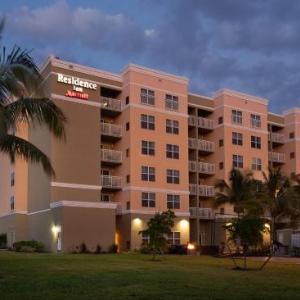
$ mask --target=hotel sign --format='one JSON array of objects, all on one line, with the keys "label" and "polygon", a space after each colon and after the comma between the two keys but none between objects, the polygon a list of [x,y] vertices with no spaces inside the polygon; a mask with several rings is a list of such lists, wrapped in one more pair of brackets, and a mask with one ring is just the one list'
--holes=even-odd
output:
[{"label": "hotel sign", "polygon": [[67,90],[65,96],[69,97],[82,99],[87,100],[89,96],[88,94],[84,92],[84,89],[95,90],[97,89],[97,84],[87,80],[82,79],[78,77],[75,77],[62,74],[58,73],[57,76],[57,82],[66,84],[72,86],[72,90]]}]

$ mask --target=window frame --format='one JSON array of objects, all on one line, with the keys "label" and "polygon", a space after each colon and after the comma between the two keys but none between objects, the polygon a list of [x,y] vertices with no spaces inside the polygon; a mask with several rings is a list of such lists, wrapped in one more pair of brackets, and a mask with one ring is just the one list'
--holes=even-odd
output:
[{"label": "window frame", "polygon": [[179,109],[179,97],[174,95],[168,94],[166,94],[165,97],[165,109],[167,110],[178,111]]},{"label": "window frame", "polygon": [[243,146],[243,134],[238,132],[232,132],[232,144],[234,145]]},{"label": "window frame", "polygon": [[155,116],[145,114],[141,114],[140,121],[140,125],[142,129],[155,130]]},{"label": "window frame", "polygon": [[141,143],[141,154],[143,155],[147,155],[154,156],[155,154],[155,143],[154,141],[142,140]]},{"label": "window frame", "polygon": [[240,110],[233,109],[231,113],[231,117],[232,123],[237,124],[238,124],[242,125],[243,123],[243,112]]},{"label": "window frame", "polygon": [[167,208],[170,209],[180,209],[180,195],[176,194],[167,194]]},{"label": "window frame", "polygon": [[232,156],[232,164],[233,168],[238,168],[242,169],[243,167],[243,157],[242,155],[234,154]]},{"label": "window frame", "polygon": [[251,128],[252,128],[256,129],[261,128],[261,116],[257,114],[251,114],[250,116],[250,120]]},{"label": "window frame", "polygon": [[166,182],[170,184],[180,184],[180,171],[176,169],[167,169],[166,172]]},{"label": "window frame", "polygon": [[155,208],[156,206],[156,194],[152,192],[142,192],[141,195],[141,205],[142,207],[151,208]]},{"label": "window frame", "polygon": [[155,182],[155,177],[156,179],[155,172],[155,167],[145,166],[141,166],[141,179],[142,181]]},{"label": "window frame", "polygon": [[251,135],[251,148],[256,149],[261,149],[261,137],[257,136],[255,136]]},{"label": "window frame", "polygon": [[170,119],[166,119],[166,133],[170,134],[179,135],[179,121],[177,120]]},{"label": "window frame", "polygon": [[166,157],[172,159],[179,159],[179,145],[173,144],[166,144]]},{"label": "window frame", "polygon": [[251,165],[251,169],[255,171],[261,171],[262,169],[262,159],[258,157],[253,157],[252,160]]},{"label": "window frame", "polygon": [[171,232],[167,235],[167,237],[168,245],[173,246],[182,244],[181,243],[181,235],[179,231],[173,231]]},{"label": "window frame", "polygon": [[154,106],[155,104],[155,91],[150,89],[145,88],[141,88],[140,91],[140,100],[141,104],[146,105]]}]

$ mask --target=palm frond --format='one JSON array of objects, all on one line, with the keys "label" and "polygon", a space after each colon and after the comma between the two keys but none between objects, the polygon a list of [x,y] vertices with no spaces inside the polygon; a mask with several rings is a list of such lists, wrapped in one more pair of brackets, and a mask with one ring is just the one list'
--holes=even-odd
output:
[{"label": "palm frond", "polygon": [[7,117],[12,125],[20,122],[24,122],[35,125],[36,121],[39,125],[45,124],[52,133],[57,137],[65,137],[64,121],[66,123],[66,118],[63,113],[53,101],[47,98],[20,98],[20,99],[9,104],[5,108],[6,113]]},{"label": "palm frond", "polygon": [[41,163],[44,170],[49,176],[55,176],[55,173],[47,156],[40,150],[36,146],[25,140],[19,137],[12,135],[2,135],[0,138],[0,152],[7,153],[10,157],[11,161],[14,163],[16,156],[20,157],[28,161],[35,163]]}]

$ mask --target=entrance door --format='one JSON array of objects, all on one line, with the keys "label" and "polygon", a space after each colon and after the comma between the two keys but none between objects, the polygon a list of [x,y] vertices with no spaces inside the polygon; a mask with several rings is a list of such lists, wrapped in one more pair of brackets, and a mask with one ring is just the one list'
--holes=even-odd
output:
[{"label": "entrance door", "polygon": [[62,251],[62,236],[61,232],[58,232],[57,235],[57,251]]}]

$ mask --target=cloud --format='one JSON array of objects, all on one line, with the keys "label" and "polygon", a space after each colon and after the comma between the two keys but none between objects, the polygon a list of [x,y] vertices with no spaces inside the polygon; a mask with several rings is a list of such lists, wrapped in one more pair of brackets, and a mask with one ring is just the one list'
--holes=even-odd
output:
[{"label": "cloud", "polygon": [[117,11],[118,6],[116,1],[114,13],[108,13],[96,7],[80,6],[70,6],[67,1],[62,0],[46,6],[36,8],[22,7],[9,12],[7,18],[7,33],[25,45],[36,49],[35,53],[40,59],[49,53],[97,67],[119,70],[130,61],[190,77],[190,91],[211,95],[216,89],[227,87],[270,99],[271,109],[277,111],[300,104],[299,94],[300,90],[300,40],[297,35],[300,30],[300,3],[296,0],[254,0],[250,1],[232,0],[213,1],[209,0],[158,0],[128,1],[129,8],[127,12]]}]

